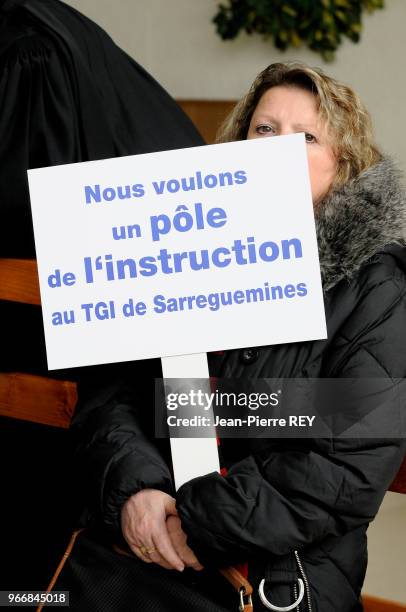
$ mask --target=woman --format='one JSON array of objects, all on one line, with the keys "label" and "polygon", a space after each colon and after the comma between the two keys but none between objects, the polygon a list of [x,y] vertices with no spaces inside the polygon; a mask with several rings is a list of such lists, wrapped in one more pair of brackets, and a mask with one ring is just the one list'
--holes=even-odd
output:
[{"label": "woman", "polygon": [[[360,594],[367,563],[366,531],[403,459],[405,446],[403,438],[383,439],[375,438],[283,439],[223,441],[221,448],[228,475],[213,473],[190,481],[174,493],[167,444],[153,439],[152,376],[161,376],[159,359],[98,369],[80,388],[80,400],[72,426],[76,436],[78,465],[83,472],[89,522],[116,536],[121,533],[132,551],[151,572],[188,569],[197,585],[208,569],[248,560],[248,578],[255,588],[254,609],[294,609],[303,612],[355,612],[361,610]],[[239,103],[221,130],[220,142],[305,132],[318,238],[328,332],[328,340],[246,348],[209,355],[210,375],[233,378],[388,378],[388,382],[406,375],[404,351],[406,344],[406,208],[396,169],[373,143],[369,114],[352,89],[303,64],[272,64],[257,77],[246,97]],[[210,609],[235,610],[238,605],[218,582]],[[155,610],[175,609],[168,596]],[[256,589],[264,577],[263,594],[260,599]]]}]

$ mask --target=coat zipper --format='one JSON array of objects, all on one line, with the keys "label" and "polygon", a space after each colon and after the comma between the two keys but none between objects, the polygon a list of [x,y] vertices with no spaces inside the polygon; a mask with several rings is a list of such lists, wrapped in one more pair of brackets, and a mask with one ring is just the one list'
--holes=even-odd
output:
[{"label": "coat zipper", "polygon": [[[297,601],[298,597],[298,593],[296,584],[294,584],[293,587],[293,591],[294,601]],[[300,605],[300,603],[296,608],[296,612],[301,612]]]},{"label": "coat zipper", "polygon": [[308,608],[308,612],[312,612],[312,605],[311,600],[309,583],[300,558],[298,553],[299,552],[295,551],[294,552],[296,559],[305,587],[306,596]]}]

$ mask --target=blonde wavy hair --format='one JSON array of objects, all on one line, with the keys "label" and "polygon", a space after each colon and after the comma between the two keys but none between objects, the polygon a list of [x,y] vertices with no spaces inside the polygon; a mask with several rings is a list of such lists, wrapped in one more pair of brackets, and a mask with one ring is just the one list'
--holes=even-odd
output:
[{"label": "blonde wavy hair", "polygon": [[379,161],[383,157],[374,140],[371,118],[369,113],[357,94],[348,86],[328,76],[319,68],[310,67],[300,62],[288,62],[284,63],[272,63],[257,76],[248,92],[237,104],[221,126],[217,134],[216,142],[221,143],[246,139],[252,115],[262,95],[272,87],[283,85],[299,87],[313,93],[317,99],[319,116],[325,122],[337,161],[337,171],[333,186],[342,185]]}]

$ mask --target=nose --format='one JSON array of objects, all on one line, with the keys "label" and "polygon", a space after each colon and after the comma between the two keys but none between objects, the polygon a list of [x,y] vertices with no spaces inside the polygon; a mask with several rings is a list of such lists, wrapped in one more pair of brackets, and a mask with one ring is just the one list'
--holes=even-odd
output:
[{"label": "nose", "polygon": [[281,125],[279,129],[279,135],[288,135],[292,134],[297,133],[297,130],[296,130],[292,127],[288,125]]}]

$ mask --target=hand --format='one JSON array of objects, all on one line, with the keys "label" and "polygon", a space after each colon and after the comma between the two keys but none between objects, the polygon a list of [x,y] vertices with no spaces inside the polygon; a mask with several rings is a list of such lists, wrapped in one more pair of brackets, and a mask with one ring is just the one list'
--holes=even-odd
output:
[{"label": "hand", "polygon": [[[124,503],[121,513],[121,525],[123,535],[134,554],[143,561],[147,563],[153,562],[167,569],[176,569],[183,572],[185,565],[175,548],[168,533],[166,521],[168,517],[177,515],[175,499],[169,495],[161,491],[153,489],[145,489],[133,495]],[[146,549],[142,553],[141,546]]]},{"label": "hand", "polygon": [[181,526],[181,522],[178,516],[171,515],[167,517],[166,523],[170,539],[175,550],[184,563],[186,567],[190,567],[198,571],[202,570],[203,568],[191,548],[187,545],[186,541],[187,537]]}]

